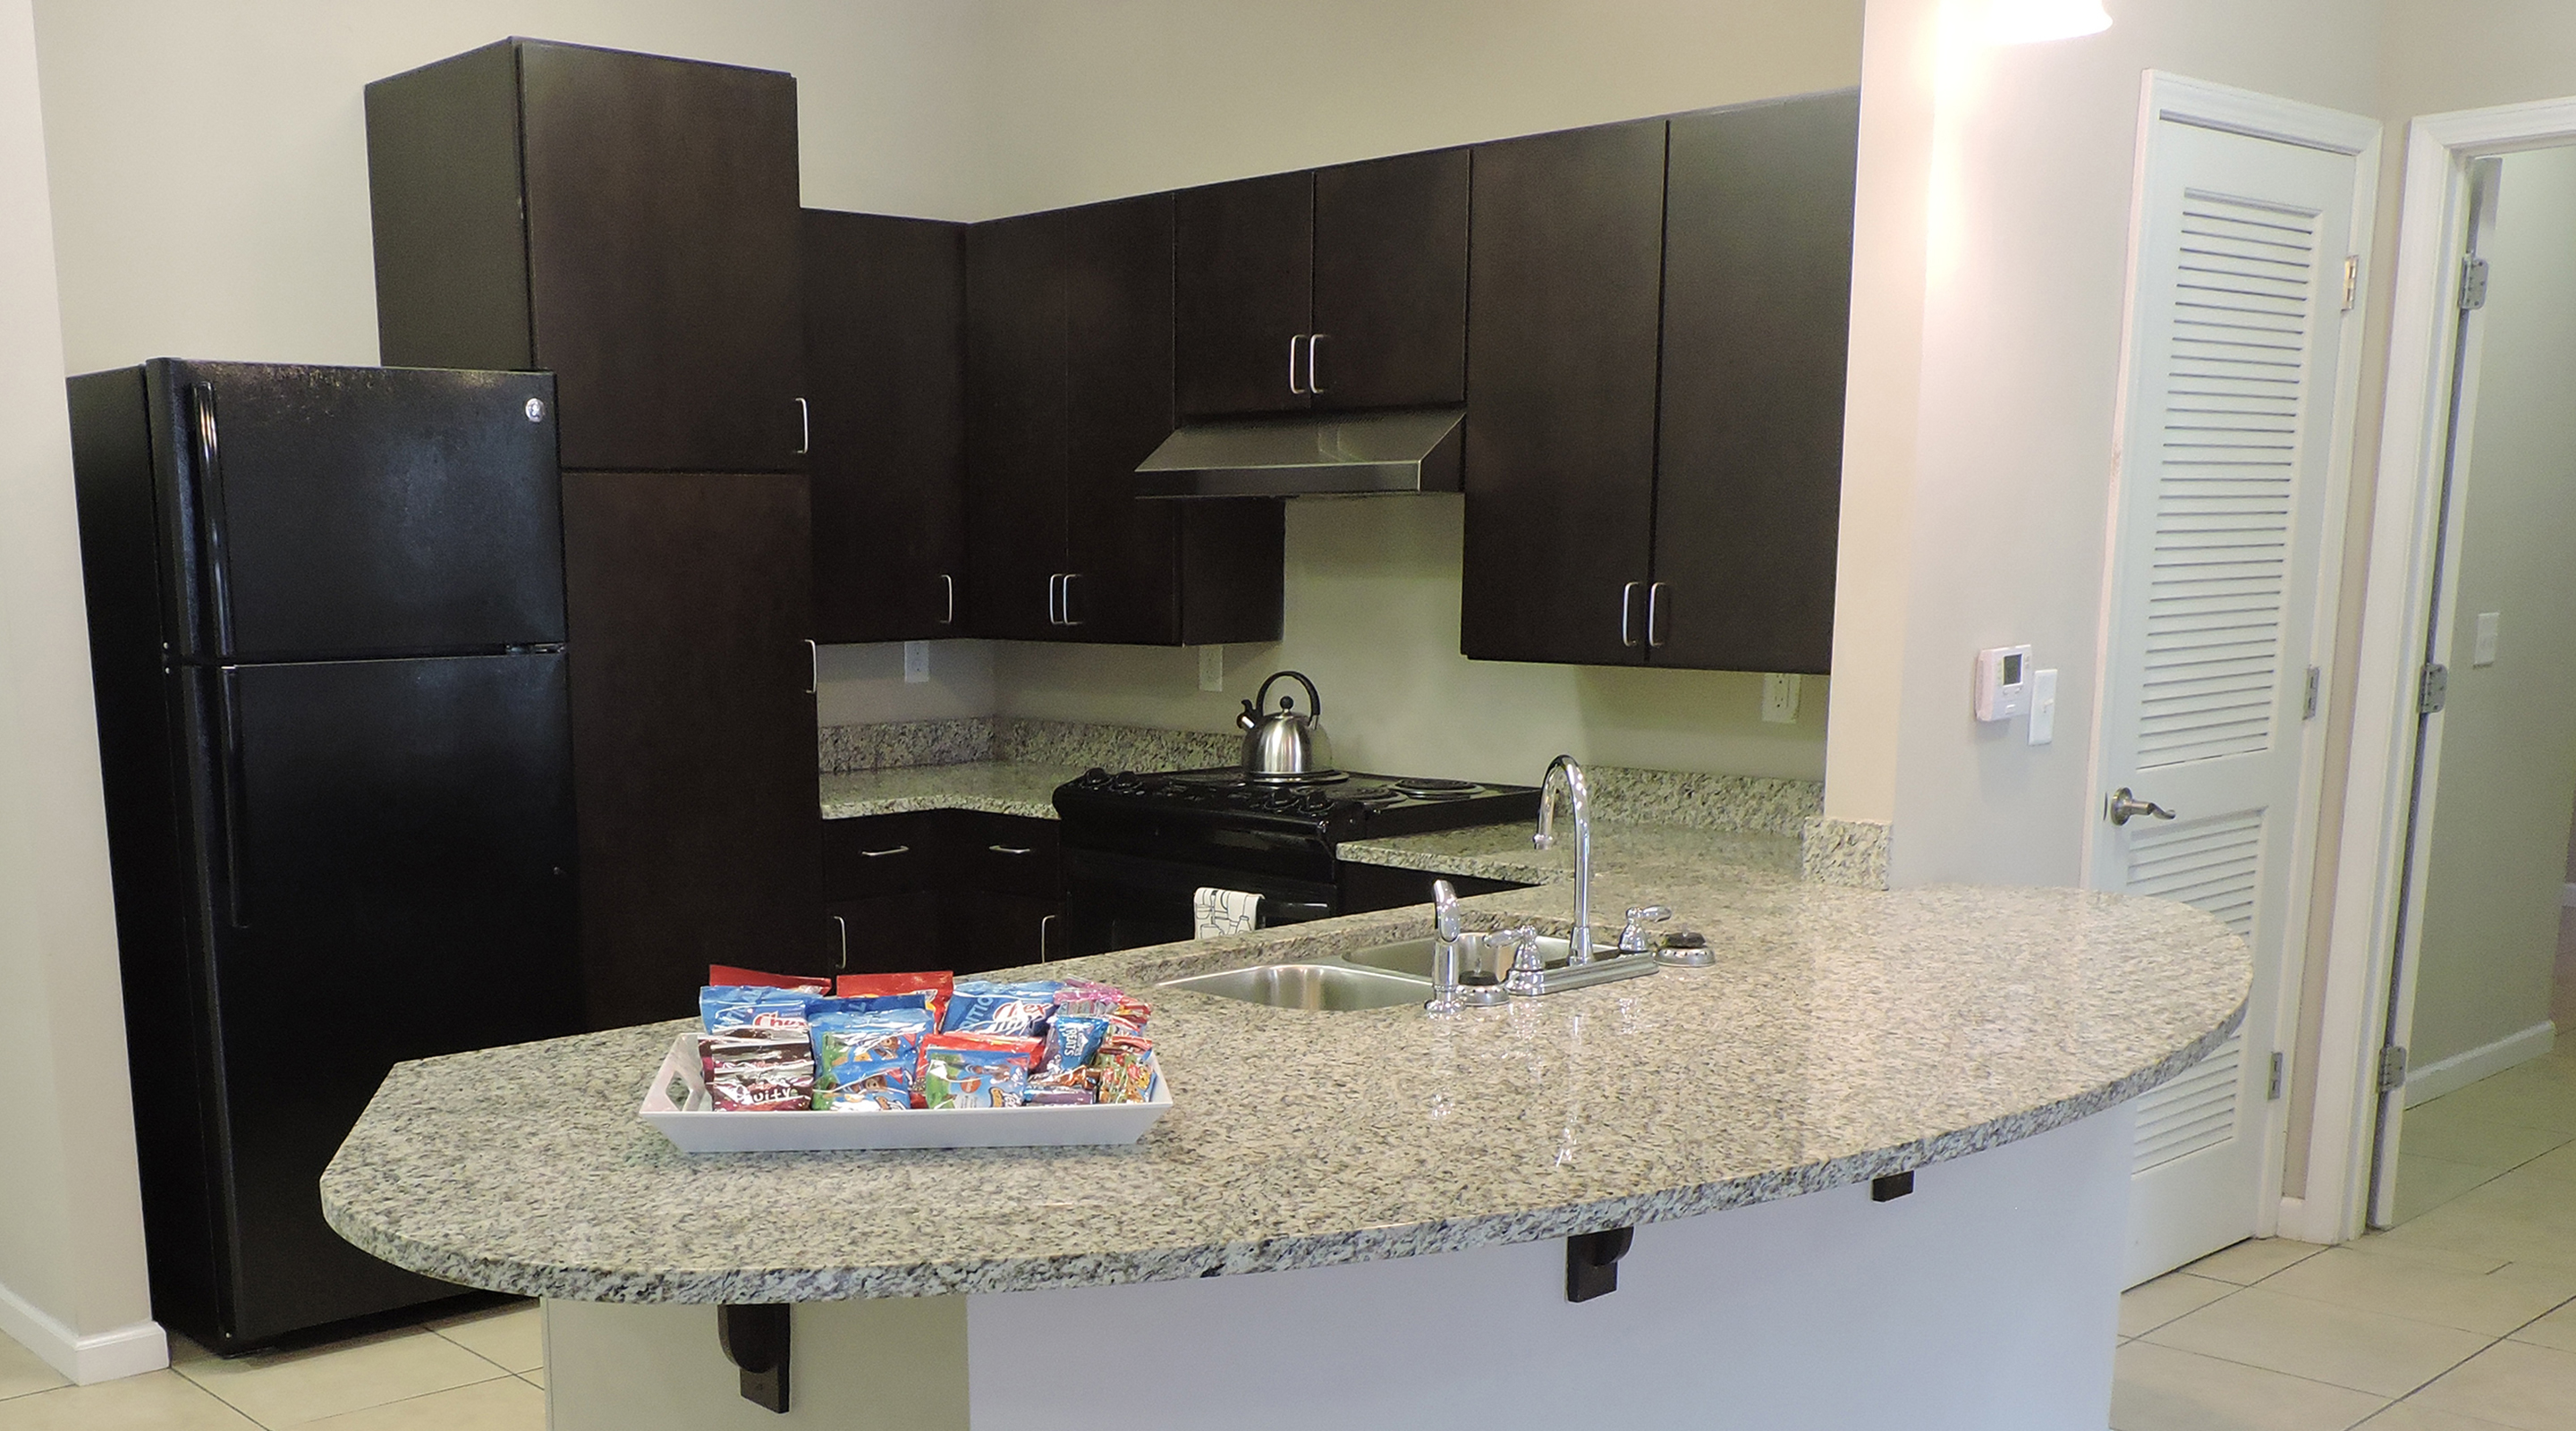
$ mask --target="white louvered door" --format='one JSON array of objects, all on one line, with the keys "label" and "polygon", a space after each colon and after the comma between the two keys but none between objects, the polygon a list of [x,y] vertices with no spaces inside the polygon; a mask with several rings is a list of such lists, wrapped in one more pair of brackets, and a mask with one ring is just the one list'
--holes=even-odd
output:
[{"label": "white louvered door", "polygon": [[2269,1080],[2306,739],[2304,717],[2355,170],[2353,157],[2158,119],[2149,141],[2133,310],[2098,761],[2101,792],[2126,789],[2176,816],[2137,815],[2116,827],[2100,809],[2091,870],[2096,887],[2179,900],[2210,912],[2248,940],[2256,966],[2244,1025],[2212,1058],[2139,1101],[2128,1275],[2140,1281],[2255,1233],[2272,1142]]}]

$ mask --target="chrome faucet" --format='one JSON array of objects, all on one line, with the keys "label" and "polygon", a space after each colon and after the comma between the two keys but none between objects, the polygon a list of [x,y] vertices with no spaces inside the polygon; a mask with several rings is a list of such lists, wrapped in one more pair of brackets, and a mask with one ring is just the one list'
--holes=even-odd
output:
[{"label": "chrome faucet", "polygon": [[1569,965],[1589,964],[1593,958],[1590,918],[1590,886],[1592,874],[1592,851],[1587,780],[1579,764],[1569,755],[1559,755],[1551,764],[1542,783],[1534,846],[1542,850],[1554,847],[1555,793],[1562,784],[1575,826],[1575,884]]},{"label": "chrome faucet", "polygon": [[1458,943],[1463,931],[1455,890],[1448,879],[1436,879],[1432,885],[1435,931],[1432,968],[1433,996],[1425,1005],[1427,1011],[1437,1014],[1456,1012],[1463,1006],[1459,998]]}]

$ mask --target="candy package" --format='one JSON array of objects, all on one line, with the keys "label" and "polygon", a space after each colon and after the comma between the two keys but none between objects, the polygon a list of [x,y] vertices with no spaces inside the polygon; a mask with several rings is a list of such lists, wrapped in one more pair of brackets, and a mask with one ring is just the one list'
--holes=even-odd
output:
[{"label": "candy package", "polygon": [[790,1111],[811,1107],[815,1080],[815,1063],[810,1046],[804,1040],[757,1036],[704,1035],[698,1040],[705,1085],[716,1108],[721,1111]]},{"label": "candy package", "polygon": [[[813,1064],[810,1104],[816,1110],[907,1109],[914,1105],[921,1044],[932,1032],[931,1014],[921,1007],[875,1010],[818,1009],[812,1016],[811,1045]],[[817,1005],[844,1001],[816,1000]]]},{"label": "candy package", "polygon": [[935,1017],[943,1020],[953,992],[954,976],[945,971],[840,975],[828,992],[838,997],[871,997],[923,991],[929,994],[928,1006]]},{"label": "candy package", "polygon": [[1148,1039],[1120,1032],[1109,1037],[1095,1060],[1094,1069],[1098,1102],[1105,1104],[1143,1102],[1149,1100],[1154,1080],[1153,1047]]},{"label": "candy package", "polygon": [[811,996],[799,990],[766,986],[731,985],[702,987],[700,1003],[704,1027],[709,1034],[738,1033],[753,1029],[772,1029],[800,1037],[807,1029],[806,1004]]},{"label": "candy package", "polygon": [[1028,1076],[1024,1102],[1030,1105],[1089,1104],[1096,1102],[1092,1070],[1076,1067],[1062,1070],[1043,1070]]},{"label": "candy package", "polygon": [[1055,1008],[1055,996],[1060,986],[1054,982],[1000,983],[978,980],[959,981],[942,1026],[942,1032],[991,1034],[1012,1037],[1034,1037],[1042,1034]]},{"label": "candy package", "polygon": [[1059,1013],[1049,1024],[1040,1067],[1047,1072],[1079,1071],[1090,1063],[1113,1028],[1108,1019],[1097,1016]]},{"label": "candy package", "polygon": [[801,976],[778,974],[729,966],[716,965],[710,967],[706,983],[711,986],[761,986],[795,990],[810,995],[825,995],[833,992],[832,981],[825,976]]},{"label": "candy package", "polygon": [[1151,1006],[1120,988],[1085,980],[1069,980],[1060,985],[1055,998],[1057,1012],[1098,1016],[1110,1019],[1128,1032],[1141,1034],[1145,1030]]},{"label": "candy package", "polygon": [[926,1108],[1016,1107],[1024,1103],[1028,1075],[1037,1063],[1042,1047],[1040,1039],[971,1033],[940,1033],[925,1039],[921,1057],[921,1090]]}]

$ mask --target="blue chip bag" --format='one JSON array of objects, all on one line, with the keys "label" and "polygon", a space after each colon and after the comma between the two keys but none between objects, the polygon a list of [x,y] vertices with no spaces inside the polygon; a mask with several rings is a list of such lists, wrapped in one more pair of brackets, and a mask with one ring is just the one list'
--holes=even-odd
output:
[{"label": "blue chip bag", "polygon": [[1058,1013],[1051,1021],[1045,1039],[1042,1072],[1059,1073],[1084,1068],[1098,1052],[1112,1027],[1111,1020],[1103,1016]]},{"label": "blue chip bag", "polygon": [[1054,997],[1060,985],[1052,981],[1004,983],[967,979],[956,984],[941,1032],[990,1034],[1008,1037],[1034,1037],[1042,1035],[1054,1010]]},{"label": "blue chip bag", "polygon": [[807,1029],[806,1006],[813,996],[797,989],[744,985],[715,985],[702,987],[700,1003],[703,1025],[709,1034],[740,1034],[746,1031],[776,1031],[783,1034],[803,1034]]},{"label": "blue chip bag", "polygon": [[815,1065],[812,1106],[817,1110],[908,1109],[914,1106],[921,1047],[933,1031],[927,1009],[902,1008],[879,1010],[821,1010],[812,1015],[811,1034]]},{"label": "blue chip bag", "polygon": [[808,1021],[822,1013],[854,1013],[881,1012],[907,1009],[929,1011],[935,992],[927,989],[891,994],[839,996],[808,996],[805,1008]]}]

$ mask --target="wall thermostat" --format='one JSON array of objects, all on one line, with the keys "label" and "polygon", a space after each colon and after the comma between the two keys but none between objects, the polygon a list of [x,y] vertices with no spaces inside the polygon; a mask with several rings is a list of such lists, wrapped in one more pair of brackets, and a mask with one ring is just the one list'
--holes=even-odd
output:
[{"label": "wall thermostat", "polygon": [[2031,646],[2022,645],[1982,650],[1976,656],[1974,696],[1975,718],[1982,722],[2004,721],[2028,711],[2031,685]]}]

